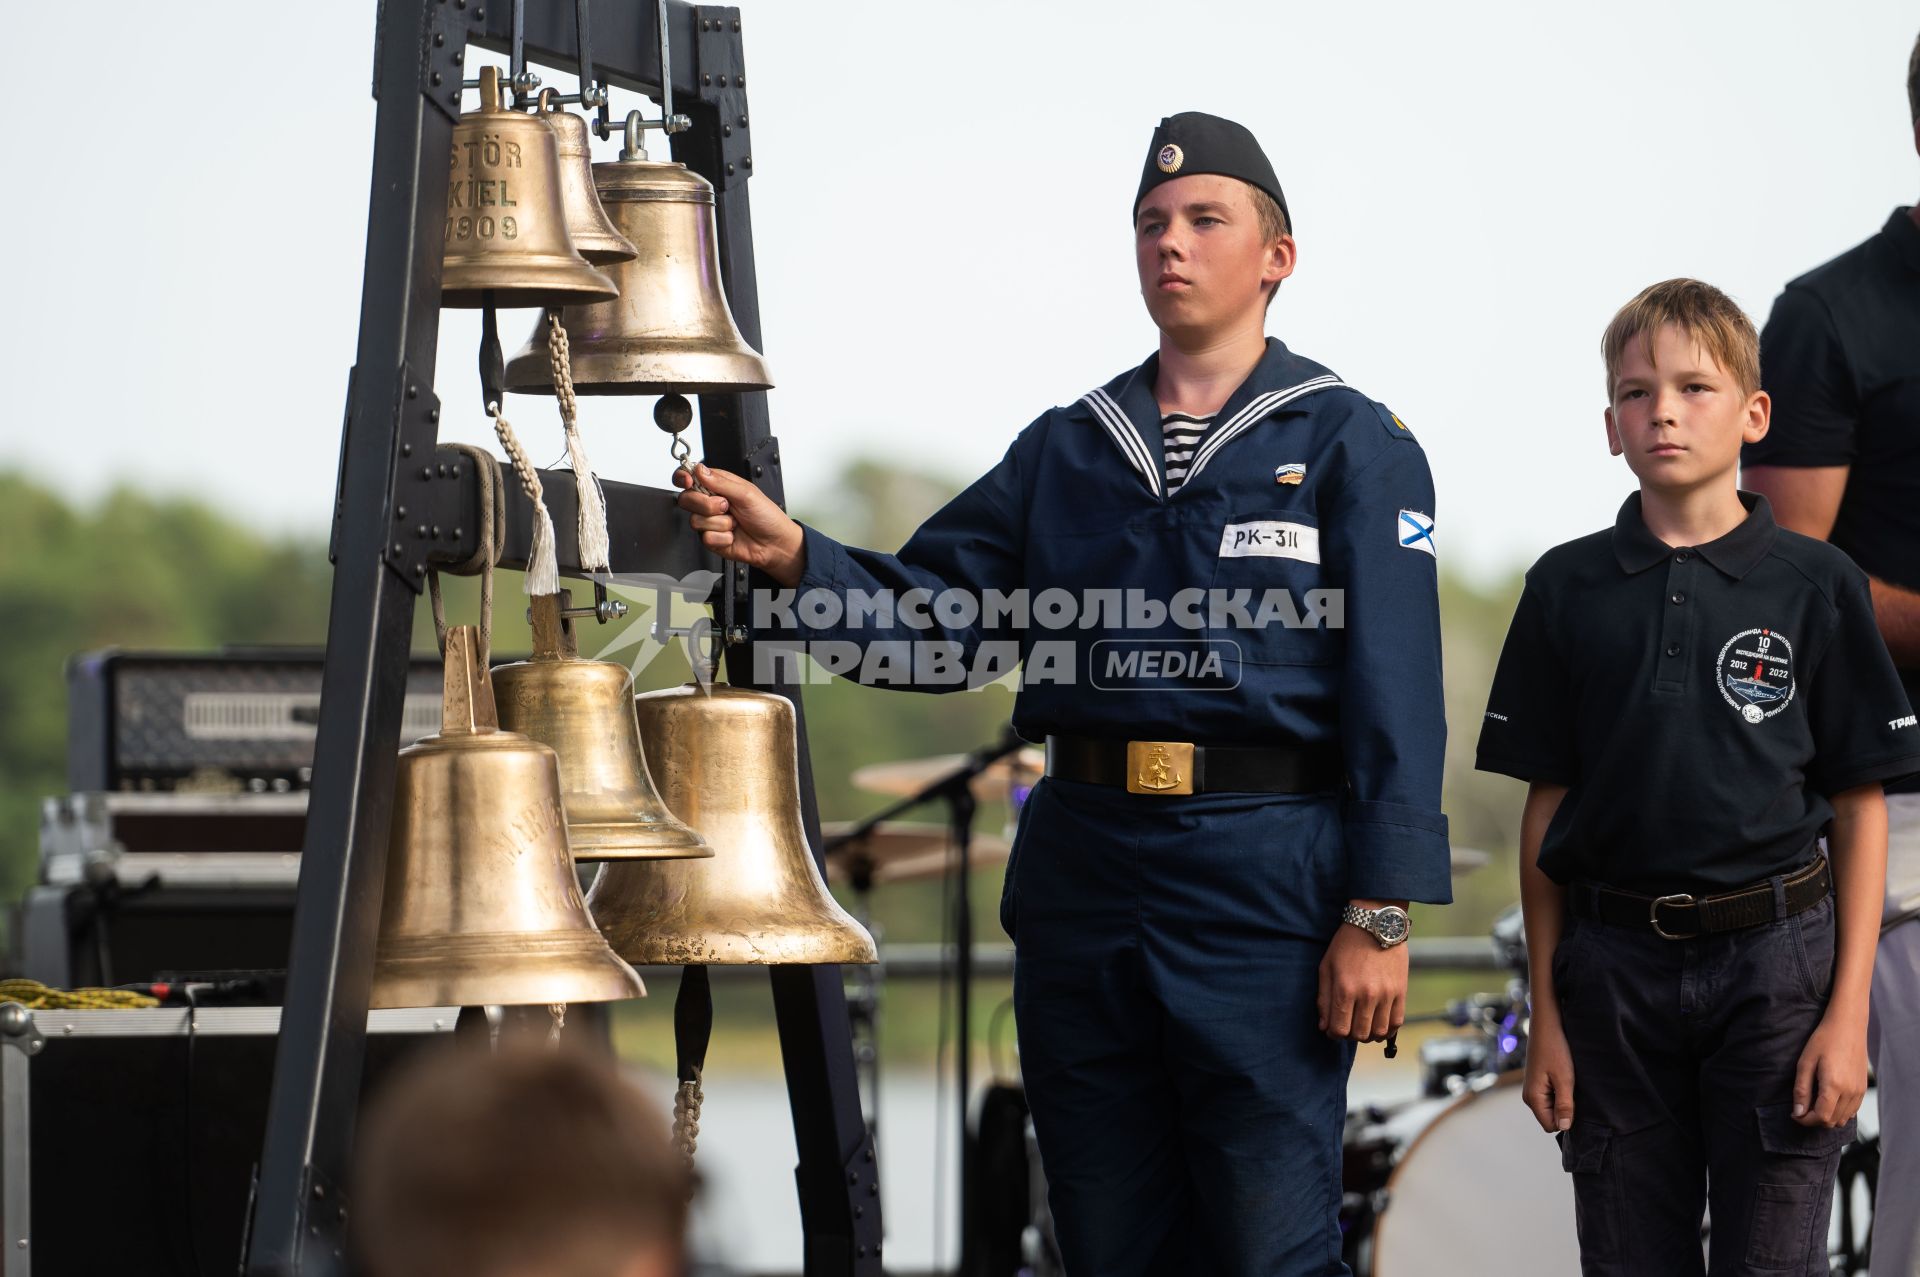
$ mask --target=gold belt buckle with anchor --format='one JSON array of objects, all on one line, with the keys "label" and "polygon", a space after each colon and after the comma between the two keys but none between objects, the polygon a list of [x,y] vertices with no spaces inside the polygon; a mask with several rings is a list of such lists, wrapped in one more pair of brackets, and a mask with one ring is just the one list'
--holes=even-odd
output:
[{"label": "gold belt buckle with anchor", "polygon": [[1138,794],[1189,795],[1193,793],[1193,770],[1194,746],[1192,742],[1127,741],[1127,792]]}]

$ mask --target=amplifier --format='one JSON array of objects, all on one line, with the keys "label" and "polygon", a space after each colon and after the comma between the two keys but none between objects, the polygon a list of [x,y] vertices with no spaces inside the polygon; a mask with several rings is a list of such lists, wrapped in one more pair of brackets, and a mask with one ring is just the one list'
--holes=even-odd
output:
[{"label": "amplifier", "polygon": [[[324,652],[315,648],[247,648],[205,653],[152,653],[110,649],[77,656],[68,665],[69,713],[68,784],[71,791],[286,793],[310,784],[319,715]],[[437,657],[415,657],[409,671],[401,736],[402,745],[439,730],[442,675]]]},{"label": "amplifier", "polygon": [[[101,1274],[192,1277],[238,1271],[256,1164],[262,1147],[280,1013],[278,1008],[157,1008],[137,1010],[33,1011],[8,1003],[0,1009],[0,1218],[5,1230],[0,1272],[38,1277],[97,1277]],[[454,1031],[457,1010],[439,1009],[372,1011],[368,1019],[364,1083],[370,1095],[384,1073],[409,1053]]]}]

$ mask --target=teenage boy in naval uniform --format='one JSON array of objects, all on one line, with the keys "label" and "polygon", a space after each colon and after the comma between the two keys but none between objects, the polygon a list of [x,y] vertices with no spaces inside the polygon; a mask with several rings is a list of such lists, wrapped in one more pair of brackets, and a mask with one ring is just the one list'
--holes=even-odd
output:
[{"label": "teenage boy in naval uniform", "polygon": [[[1356,1042],[1384,1039],[1403,1019],[1408,902],[1450,899],[1446,822],[1439,808],[1444,733],[1431,478],[1421,447],[1389,411],[1263,333],[1266,307],[1297,259],[1284,197],[1269,161],[1244,126],[1189,112],[1160,122],[1132,208],[1137,275],[1160,340],[1158,353],[1066,407],[1050,409],[1019,434],[1000,463],[927,521],[896,555],[848,547],[791,520],[747,481],[703,466],[679,501],[707,546],[798,592],[792,611],[756,620],[815,645],[938,645],[982,680],[981,655],[1008,649],[1024,663],[1012,721],[1024,738],[1048,743],[1047,776],[1023,807],[1000,914],[1016,945],[1015,1000],[1023,1068],[1066,1269],[1075,1275],[1345,1274],[1337,1218],[1345,1085]],[[900,599],[898,615],[838,615],[854,591]],[[1026,612],[976,605],[1026,592]]]},{"label": "teenage boy in naval uniform", "polygon": [[1531,782],[1522,818],[1521,885],[1532,986],[1532,1017],[1523,1097],[1544,1129],[1556,1132],[1573,1186],[1586,1277],[1700,1277],[1702,1216],[1710,1205],[1709,1273],[1826,1273],[1827,1221],[1838,1160],[1865,1089],[1867,1011],[1887,846],[1882,781],[1920,770],[1920,733],[1875,622],[1865,573],[1829,545],[1776,527],[1766,498],[1736,489],[1739,448],[1766,435],[1769,412],[1752,324],[1722,292],[1690,279],[1648,287],[1616,315],[1602,340],[1608,384],[1607,439],[1640,481],[1611,529],[1553,548],[1531,568],[1493,681],[1477,765]]}]

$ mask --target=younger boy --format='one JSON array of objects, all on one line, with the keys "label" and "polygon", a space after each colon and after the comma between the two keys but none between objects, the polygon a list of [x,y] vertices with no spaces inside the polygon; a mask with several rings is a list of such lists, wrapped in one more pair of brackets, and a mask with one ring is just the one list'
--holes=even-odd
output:
[{"label": "younger boy", "polygon": [[1476,765],[1531,782],[1522,819],[1521,877],[1534,1006],[1523,1097],[1544,1129],[1556,1132],[1572,1178],[1586,1277],[1661,1277],[1702,1273],[1701,1218],[1711,1203],[1710,1273],[1822,1273],[1835,1168],[1866,1085],[1867,1008],[1886,854],[1882,780],[1920,770],[1920,735],[1875,622],[1865,574],[1832,546],[1777,528],[1764,498],[1737,490],[1739,448],[1766,434],[1770,400],[1759,390],[1757,337],[1749,320],[1722,292],[1694,280],[1670,280],[1646,289],[1615,316],[1602,341],[1608,381],[1607,440],[1640,481],[1612,528],[1551,549],[1530,570],[1491,690]]}]

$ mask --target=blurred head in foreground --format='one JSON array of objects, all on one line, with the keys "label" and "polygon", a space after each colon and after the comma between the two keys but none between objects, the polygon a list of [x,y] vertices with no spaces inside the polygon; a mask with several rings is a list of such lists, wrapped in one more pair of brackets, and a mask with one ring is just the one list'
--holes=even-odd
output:
[{"label": "blurred head in foreground", "polygon": [[359,1147],[353,1198],[355,1243],[373,1277],[669,1277],[680,1272],[689,1185],[658,1109],[617,1073],[611,1060],[527,1047],[495,1054],[460,1049],[434,1050],[413,1063],[378,1094],[367,1115]]}]

